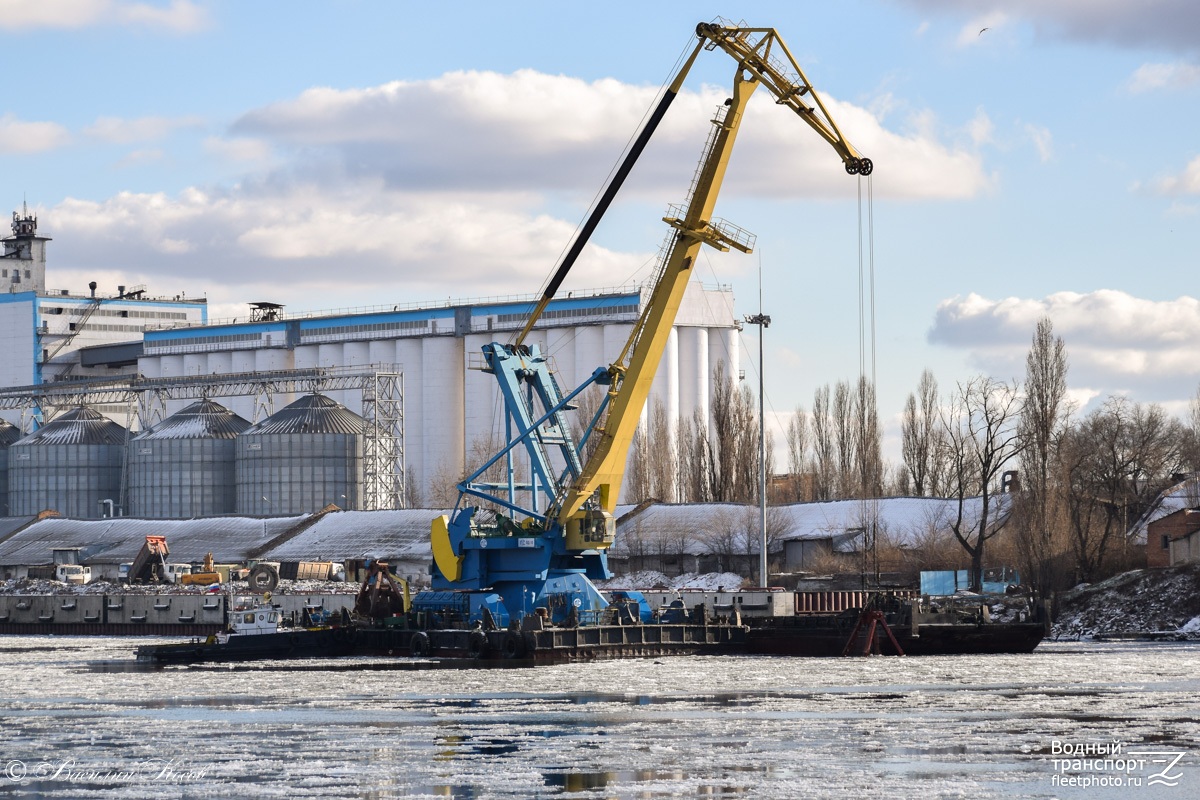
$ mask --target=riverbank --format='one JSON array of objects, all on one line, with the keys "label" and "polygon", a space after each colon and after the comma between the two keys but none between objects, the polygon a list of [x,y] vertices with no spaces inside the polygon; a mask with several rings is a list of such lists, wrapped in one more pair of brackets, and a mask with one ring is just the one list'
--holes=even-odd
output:
[{"label": "riverbank", "polygon": [[1200,640],[1200,565],[1190,564],[1177,567],[1135,570],[1120,574],[1096,584],[1083,584],[1058,597],[1052,638],[1060,640],[1115,639]]}]

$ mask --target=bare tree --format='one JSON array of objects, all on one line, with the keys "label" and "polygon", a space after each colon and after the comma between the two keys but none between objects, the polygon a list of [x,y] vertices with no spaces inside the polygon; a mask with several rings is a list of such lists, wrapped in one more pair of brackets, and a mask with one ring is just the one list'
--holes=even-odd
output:
[{"label": "bare tree", "polygon": [[802,406],[798,406],[789,421],[786,433],[786,442],[788,458],[789,487],[785,497],[787,501],[803,500],[802,480],[809,467],[810,433],[808,415]]},{"label": "bare tree", "polygon": [[650,467],[651,453],[649,438],[643,425],[638,425],[631,441],[626,470],[623,482],[622,493],[627,502],[638,503],[652,498]]},{"label": "bare tree", "polygon": [[696,409],[690,419],[680,419],[677,428],[676,440],[679,444],[677,467],[679,499],[683,502],[707,502],[712,499],[708,492],[708,480],[709,468],[707,459],[710,448],[708,430],[708,421],[702,414],[700,409]]},{"label": "bare tree", "polygon": [[910,393],[905,404],[902,425],[902,453],[905,466],[911,478],[912,493],[918,496],[925,496],[932,488],[931,483],[935,469],[935,459],[939,457],[938,390],[936,378],[928,368],[922,372],[916,393]]},{"label": "bare tree", "polygon": [[856,462],[854,412],[854,400],[849,383],[839,380],[835,385],[833,391],[832,415],[834,440],[836,456],[836,492],[839,497],[854,497],[859,489],[854,467]]},{"label": "bare tree", "polygon": [[863,375],[858,381],[854,399],[854,443],[855,475],[858,481],[853,495],[861,498],[878,497],[882,491],[883,473],[882,444],[874,386]]},{"label": "bare tree", "polygon": [[709,470],[709,494],[714,501],[745,502],[757,499],[759,466],[757,405],[748,387],[738,387],[726,376],[724,363],[720,362],[714,371],[714,390],[710,408],[712,420],[712,434],[708,441],[707,465]]},{"label": "bare tree", "polygon": [[830,387],[826,385],[815,390],[812,415],[813,464],[814,468],[814,493],[816,501],[831,499],[834,495],[836,484],[835,439],[830,404]]},{"label": "bare tree", "polygon": [[[983,375],[959,386],[949,409],[940,416],[951,453],[951,496],[957,500],[957,512],[949,527],[959,543],[971,558],[971,584],[977,591],[981,582],[986,543],[1004,527],[998,515],[998,499],[1003,472],[1021,452],[1022,444],[1016,430],[1020,408],[1018,385],[1001,383]],[[968,511],[968,500],[979,496],[981,503],[978,517]]]},{"label": "bare tree", "polygon": [[1170,417],[1157,405],[1144,406],[1120,397],[1110,397],[1102,406],[1067,431],[1059,456],[1069,483],[1069,512],[1072,548],[1079,580],[1092,581],[1105,575],[1110,566],[1125,561],[1127,532],[1156,495],[1172,482],[1172,474],[1178,469],[1183,426],[1179,421]]},{"label": "bare tree", "polygon": [[650,496],[665,502],[674,502],[677,497],[676,485],[677,465],[677,444],[667,411],[661,399],[655,398],[649,418],[649,428],[647,461],[648,465]]},{"label": "bare tree", "polygon": [[1070,410],[1066,395],[1068,363],[1065,345],[1061,338],[1054,336],[1051,319],[1043,318],[1038,322],[1026,361],[1025,398],[1018,432],[1024,445],[1021,460],[1023,471],[1017,523],[1015,527],[1024,581],[1043,593],[1051,589],[1053,567],[1058,550],[1055,521],[1060,517],[1054,503],[1064,497],[1057,484],[1051,481],[1056,447],[1064,432]]}]

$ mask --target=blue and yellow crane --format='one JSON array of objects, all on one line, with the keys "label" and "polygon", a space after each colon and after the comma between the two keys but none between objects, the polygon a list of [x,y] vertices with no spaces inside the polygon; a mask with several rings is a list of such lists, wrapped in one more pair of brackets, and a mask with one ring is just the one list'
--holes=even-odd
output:
[{"label": "blue and yellow crane", "polygon": [[[705,243],[722,251],[752,252],[754,236],[712,214],[749,98],[761,85],[834,147],[850,175],[869,175],[874,165],[847,141],[775,29],[738,27],[721,20],[698,24],[696,44],[647,121],[553,275],[523,330],[509,343],[493,342],[483,347],[485,370],[496,377],[504,404],[508,443],[458,486],[460,498],[452,513],[435,518],[432,525],[433,591],[416,595],[414,609],[447,607],[449,592],[470,621],[488,620],[501,627],[541,607],[553,622],[583,624],[609,604],[592,583],[610,577],[606,554],[615,537],[615,509],[631,444],[700,247]],[[648,299],[623,349],[611,364],[597,368],[583,384],[564,394],[539,347],[524,341],[563,281],[676,95],[700,52],[720,49],[737,61],[732,95],[720,110],[687,201],[663,218],[675,232]],[[577,439],[567,418],[575,399],[593,384],[608,387],[598,408]],[[505,481],[487,481],[485,474],[523,448],[529,465],[528,480],[517,482],[510,467]]]}]

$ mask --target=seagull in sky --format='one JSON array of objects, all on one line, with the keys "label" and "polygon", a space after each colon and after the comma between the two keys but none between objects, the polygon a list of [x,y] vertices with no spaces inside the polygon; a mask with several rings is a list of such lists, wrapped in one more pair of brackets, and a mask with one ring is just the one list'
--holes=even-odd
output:
[{"label": "seagull in sky", "polygon": [[981,28],[977,35],[977,36],[982,35],[982,33],[990,29],[990,27],[985,27]]}]

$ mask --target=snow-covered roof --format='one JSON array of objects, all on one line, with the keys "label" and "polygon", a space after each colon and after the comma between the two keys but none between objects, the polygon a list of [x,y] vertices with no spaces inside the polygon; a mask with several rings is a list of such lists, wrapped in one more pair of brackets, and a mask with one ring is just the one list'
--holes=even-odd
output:
[{"label": "snow-covered roof", "polygon": [[63,414],[42,427],[10,445],[11,448],[26,447],[66,445],[125,445],[127,430],[89,407],[81,406]]},{"label": "snow-covered roof", "polygon": [[439,515],[450,513],[448,509],[403,509],[374,511],[337,511],[324,514],[293,538],[266,552],[261,558],[274,561],[317,560],[342,560],[368,558],[398,558],[431,559],[430,534],[432,520]]},{"label": "snow-covered roof", "polygon": [[293,517],[259,518],[226,516],[183,520],[136,519],[128,517],[94,520],[52,518],[40,520],[0,543],[0,565],[31,565],[52,563],[55,548],[81,548],[83,562],[113,564],[132,561],[148,535],[166,535],[172,562],[199,562],[211,551],[218,563],[243,561],[248,554],[306,519],[307,515]]},{"label": "snow-covered roof", "polygon": [[[912,546],[932,533],[947,532],[957,513],[956,499],[900,497],[865,500],[842,500],[768,507],[768,530],[774,530],[773,541],[780,542],[797,540],[842,539],[875,521],[880,534],[900,546]],[[692,555],[703,555],[712,552],[711,542],[722,535],[760,530],[760,508],[756,505],[721,503],[676,504],[655,503],[619,519],[614,551],[623,554],[646,544],[647,539],[675,545],[671,550]],[[991,524],[1003,518],[1011,507],[1011,495],[992,496]],[[982,507],[982,497],[965,500],[964,515],[967,521],[978,520]]]},{"label": "snow-covered roof", "polygon": [[135,437],[136,441],[167,439],[193,439],[200,438],[223,439],[233,439],[240,433],[250,427],[251,423],[228,409],[208,399],[202,399],[190,405],[164,420],[157,425]]},{"label": "snow-covered roof", "polygon": [[1200,507],[1200,476],[1194,475],[1183,480],[1162,492],[1151,507],[1138,521],[1130,531],[1128,541],[1132,544],[1143,544],[1147,542],[1149,524],[1183,509]]},{"label": "snow-covered roof", "polygon": [[362,435],[364,422],[363,418],[329,397],[318,394],[312,394],[300,398],[266,419],[242,431],[243,436],[291,434],[319,434],[326,433],[350,435]]}]

